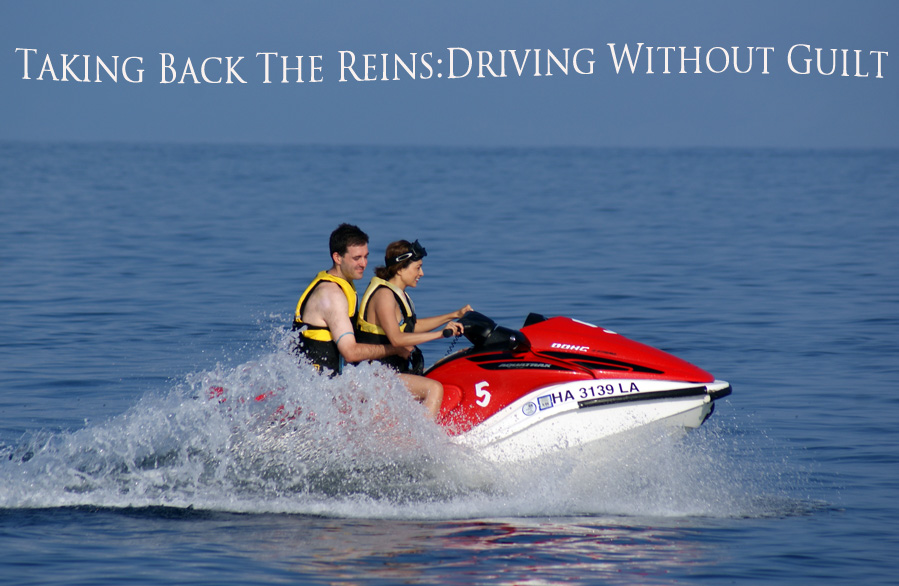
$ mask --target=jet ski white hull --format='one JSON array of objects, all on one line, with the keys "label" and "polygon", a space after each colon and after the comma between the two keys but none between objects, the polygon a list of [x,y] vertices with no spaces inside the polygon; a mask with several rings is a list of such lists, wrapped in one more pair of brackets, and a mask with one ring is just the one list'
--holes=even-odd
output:
[{"label": "jet ski white hull", "polygon": [[708,418],[713,408],[713,400],[730,393],[730,386],[726,381],[692,384],[679,381],[647,380],[598,379],[543,387],[526,395],[469,431],[454,438],[457,443],[473,448],[485,459],[493,461],[523,461],[566,450],[578,449],[618,434],[649,425],[675,428],[697,428]]}]

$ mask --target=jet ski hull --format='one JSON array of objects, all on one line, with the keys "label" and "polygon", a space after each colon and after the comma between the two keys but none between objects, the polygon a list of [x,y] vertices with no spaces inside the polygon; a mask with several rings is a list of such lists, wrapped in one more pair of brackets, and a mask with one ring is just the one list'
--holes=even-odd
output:
[{"label": "jet ski hull", "polygon": [[[671,381],[647,381],[596,379],[573,384],[554,385],[531,392],[494,415],[487,421],[453,438],[457,443],[474,449],[485,459],[499,461],[518,461],[542,457],[565,450],[584,448],[618,434],[647,426],[683,429],[697,428],[712,414],[715,399],[730,393],[730,385],[723,381],[697,386]],[[641,389],[624,394],[597,396],[590,389],[629,389],[633,387]]]},{"label": "jet ski hull", "polygon": [[484,316],[476,314],[461,319],[473,346],[440,360],[425,374],[444,384],[444,397],[439,420],[456,442],[474,449],[483,457],[493,460],[524,460],[592,444],[620,433],[650,425],[674,428],[697,428],[712,414],[714,401],[731,393],[730,384],[685,361],[602,328],[569,318],[530,316],[520,331],[500,327]]}]

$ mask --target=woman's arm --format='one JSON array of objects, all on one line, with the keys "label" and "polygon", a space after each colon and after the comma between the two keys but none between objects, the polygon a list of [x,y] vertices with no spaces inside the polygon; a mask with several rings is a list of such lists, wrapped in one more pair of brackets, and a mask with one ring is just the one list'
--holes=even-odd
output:
[{"label": "woman's arm", "polygon": [[[374,323],[382,328],[393,346],[401,346],[410,347],[443,337],[441,331],[404,332],[400,330],[398,322],[399,308],[392,291],[386,288],[376,290],[369,303],[370,310],[374,313]],[[419,330],[418,325],[415,330]],[[442,324],[438,323],[435,327]]]},{"label": "woman's arm", "polygon": [[418,319],[415,330],[418,332],[427,332],[440,327],[449,322],[460,318],[466,313],[472,310],[471,305],[466,305],[466,306],[454,312],[432,317]]},{"label": "woman's arm", "polygon": [[411,351],[407,348],[393,345],[365,344],[356,342],[353,327],[348,315],[348,303],[346,297],[334,283],[323,283],[320,287],[322,294],[316,301],[317,306],[335,341],[341,354],[348,363],[354,363],[374,359],[378,359],[393,355],[399,355],[407,359]]}]

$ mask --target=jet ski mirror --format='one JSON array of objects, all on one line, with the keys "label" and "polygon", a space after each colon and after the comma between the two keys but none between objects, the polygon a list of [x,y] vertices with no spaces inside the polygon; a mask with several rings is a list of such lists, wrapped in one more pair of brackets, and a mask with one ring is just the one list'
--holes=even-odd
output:
[{"label": "jet ski mirror", "polygon": [[530,342],[522,332],[501,326],[497,326],[484,343],[483,348],[492,350],[507,351],[514,353],[524,352],[530,350]]},{"label": "jet ski mirror", "polygon": [[464,335],[473,345],[478,346],[482,345],[488,338],[497,326],[495,322],[487,316],[475,311],[469,311],[457,321],[464,326]]},{"label": "jet ski mirror", "polygon": [[464,335],[476,348],[514,352],[524,352],[530,348],[530,343],[526,336],[519,331],[497,325],[493,320],[480,313],[471,311],[458,320],[464,327]]}]

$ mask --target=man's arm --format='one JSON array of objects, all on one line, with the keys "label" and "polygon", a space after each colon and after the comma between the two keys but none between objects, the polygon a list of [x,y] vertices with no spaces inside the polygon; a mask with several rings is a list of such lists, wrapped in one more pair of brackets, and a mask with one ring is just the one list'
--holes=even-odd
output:
[{"label": "man's arm", "polygon": [[323,283],[319,288],[324,295],[319,300],[319,307],[323,318],[344,359],[349,363],[378,359],[393,355],[408,357],[411,352],[408,348],[389,345],[363,344],[356,341],[353,326],[348,315],[348,303],[346,297],[336,284],[328,283]]}]

